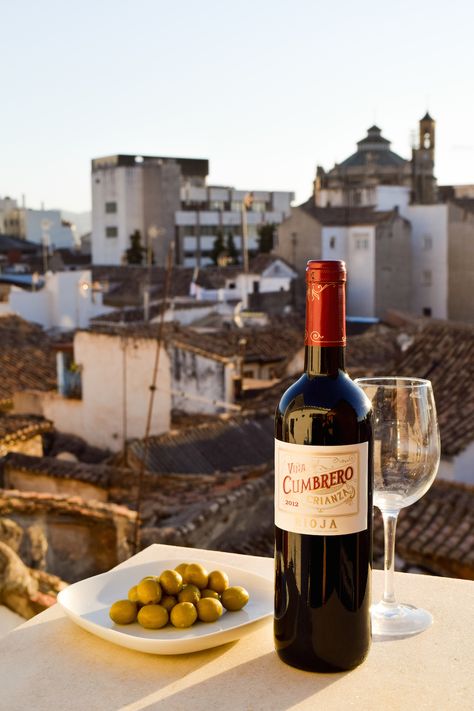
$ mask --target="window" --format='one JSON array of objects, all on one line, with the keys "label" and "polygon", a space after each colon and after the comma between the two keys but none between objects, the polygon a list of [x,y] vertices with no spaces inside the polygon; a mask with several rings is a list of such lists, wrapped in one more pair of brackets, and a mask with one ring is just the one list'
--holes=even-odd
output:
[{"label": "window", "polygon": [[431,250],[432,248],[432,237],[427,235],[425,235],[423,239],[423,249],[426,250]]},{"label": "window", "polygon": [[106,227],[106,237],[108,238],[117,237],[118,235],[118,228],[116,227],[108,226],[110,227]]},{"label": "window", "polygon": [[432,311],[430,307],[424,307],[422,310],[423,316],[427,317],[431,317]]},{"label": "window", "polygon": [[106,202],[105,205],[105,212],[109,214],[118,212],[117,211],[117,203],[115,202]]},{"label": "window", "polygon": [[432,274],[431,270],[424,270],[422,273],[422,285],[425,286],[431,286],[432,282]]},{"label": "window", "polygon": [[336,238],[335,236],[331,236],[329,241],[329,245],[330,249],[335,249],[336,245]]},{"label": "window", "polygon": [[355,246],[357,250],[368,250],[369,246],[369,242],[368,238],[358,237],[357,237],[355,241]]},{"label": "window", "polygon": [[215,211],[215,210],[219,210],[221,211],[225,210],[225,201],[221,200],[212,200],[209,205],[209,209]]}]

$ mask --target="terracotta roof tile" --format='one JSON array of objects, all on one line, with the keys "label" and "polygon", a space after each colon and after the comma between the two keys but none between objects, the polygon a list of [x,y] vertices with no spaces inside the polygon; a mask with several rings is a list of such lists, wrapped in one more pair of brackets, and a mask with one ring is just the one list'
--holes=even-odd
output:
[{"label": "terracotta roof tile", "polygon": [[31,514],[49,511],[70,516],[77,516],[89,518],[91,522],[106,520],[111,520],[118,516],[132,522],[135,518],[135,513],[124,506],[115,504],[92,501],[86,501],[80,497],[46,493],[26,492],[0,489],[0,516],[6,516],[18,514]]},{"label": "terracotta roof tile", "polygon": [[414,335],[413,344],[404,352],[391,373],[396,374],[431,379],[436,402],[443,455],[453,456],[464,450],[474,439],[474,389],[471,385],[474,381],[474,326],[438,321],[423,321],[419,332]]},{"label": "terracotta roof tile", "polygon": [[[166,271],[163,267],[154,266],[150,268],[143,266],[124,266],[96,265],[92,268],[93,280],[106,285],[103,303],[116,306],[132,305],[141,306],[143,302],[143,288],[151,276],[151,297],[156,300],[163,298],[165,289]],[[194,270],[181,267],[173,267],[169,296],[189,296],[191,282]]]},{"label": "terracotta roof tile", "polygon": [[[238,467],[258,466],[270,461],[273,456],[273,418],[265,417],[257,419],[231,419],[187,429],[150,438],[147,462],[147,469],[156,473],[167,473],[212,474],[219,471],[225,472]],[[144,441],[135,439],[129,446],[129,453],[140,462],[144,454]]]},{"label": "terracotta roof tile", "polygon": [[[415,565],[427,571],[440,575],[474,580],[474,486],[437,480],[421,500],[410,506],[401,510],[397,527],[396,550],[398,556],[402,558],[407,566]],[[383,558],[383,528],[380,514],[377,512],[374,531],[374,557]]]},{"label": "terracotta roof tile", "polygon": [[56,478],[70,479],[94,484],[105,489],[112,485],[115,476],[117,472],[117,467],[101,464],[88,464],[81,462],[74,462],[57,459],[53,457],[40,457],[11,452],[5,458],[5,471],[14,470],[20,470],[38,474],[47,475]]},{"label": "terracotta roof tile", "polygon": [[53,431],[53,426],[51,422],[40,416],[30,415],[6,415],[0,415],[0,448],[16,442],[26,440],[38,434]]},{"label": "terracotta roof tile", "polygon": [[40,326],[26,321],[17,316],[0,316],[0,401],[10,401],[15,392],[26,389],[49,390],[56,388],[56,357],[52,347],[52,342]]}]

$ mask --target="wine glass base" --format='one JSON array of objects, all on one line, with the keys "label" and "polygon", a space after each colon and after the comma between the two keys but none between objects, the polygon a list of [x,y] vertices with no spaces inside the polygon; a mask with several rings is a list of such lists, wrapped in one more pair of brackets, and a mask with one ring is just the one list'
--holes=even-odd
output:
[{"label": "wine glass base", "polygon": [[420,633],[430,627],[433,621],[432,615],[424,609],[415,607],[407,604],[387,604],[382,601],[371,606],[372,634],[379,636],[403,637]]}]

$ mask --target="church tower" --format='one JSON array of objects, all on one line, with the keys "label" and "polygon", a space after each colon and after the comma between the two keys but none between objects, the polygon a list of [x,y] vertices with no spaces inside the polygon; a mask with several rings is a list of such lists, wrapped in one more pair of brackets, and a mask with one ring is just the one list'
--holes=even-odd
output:
[{"label": "church tower", "polygon": [[434,176],[435,148],[435,122],[427,111],[423,118],[419,121],[419,144],[418,148],[413,148],[412,157],[412,202],[419,204],[431,204],[436,202],[437,194],[436,180]]}]

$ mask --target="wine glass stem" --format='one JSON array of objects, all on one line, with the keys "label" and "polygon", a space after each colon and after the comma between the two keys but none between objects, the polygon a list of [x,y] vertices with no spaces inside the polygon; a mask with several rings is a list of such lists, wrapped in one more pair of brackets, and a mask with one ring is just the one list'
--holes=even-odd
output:
[{"label": "wine glass stem", "polygon": [[390,605],[394,605],[396,603],[394,591],[394,570],[395,548],[395,542],[396,528],[398,516],[398,511],[382,511],[384,527],[384,587],[383,602]]}]

